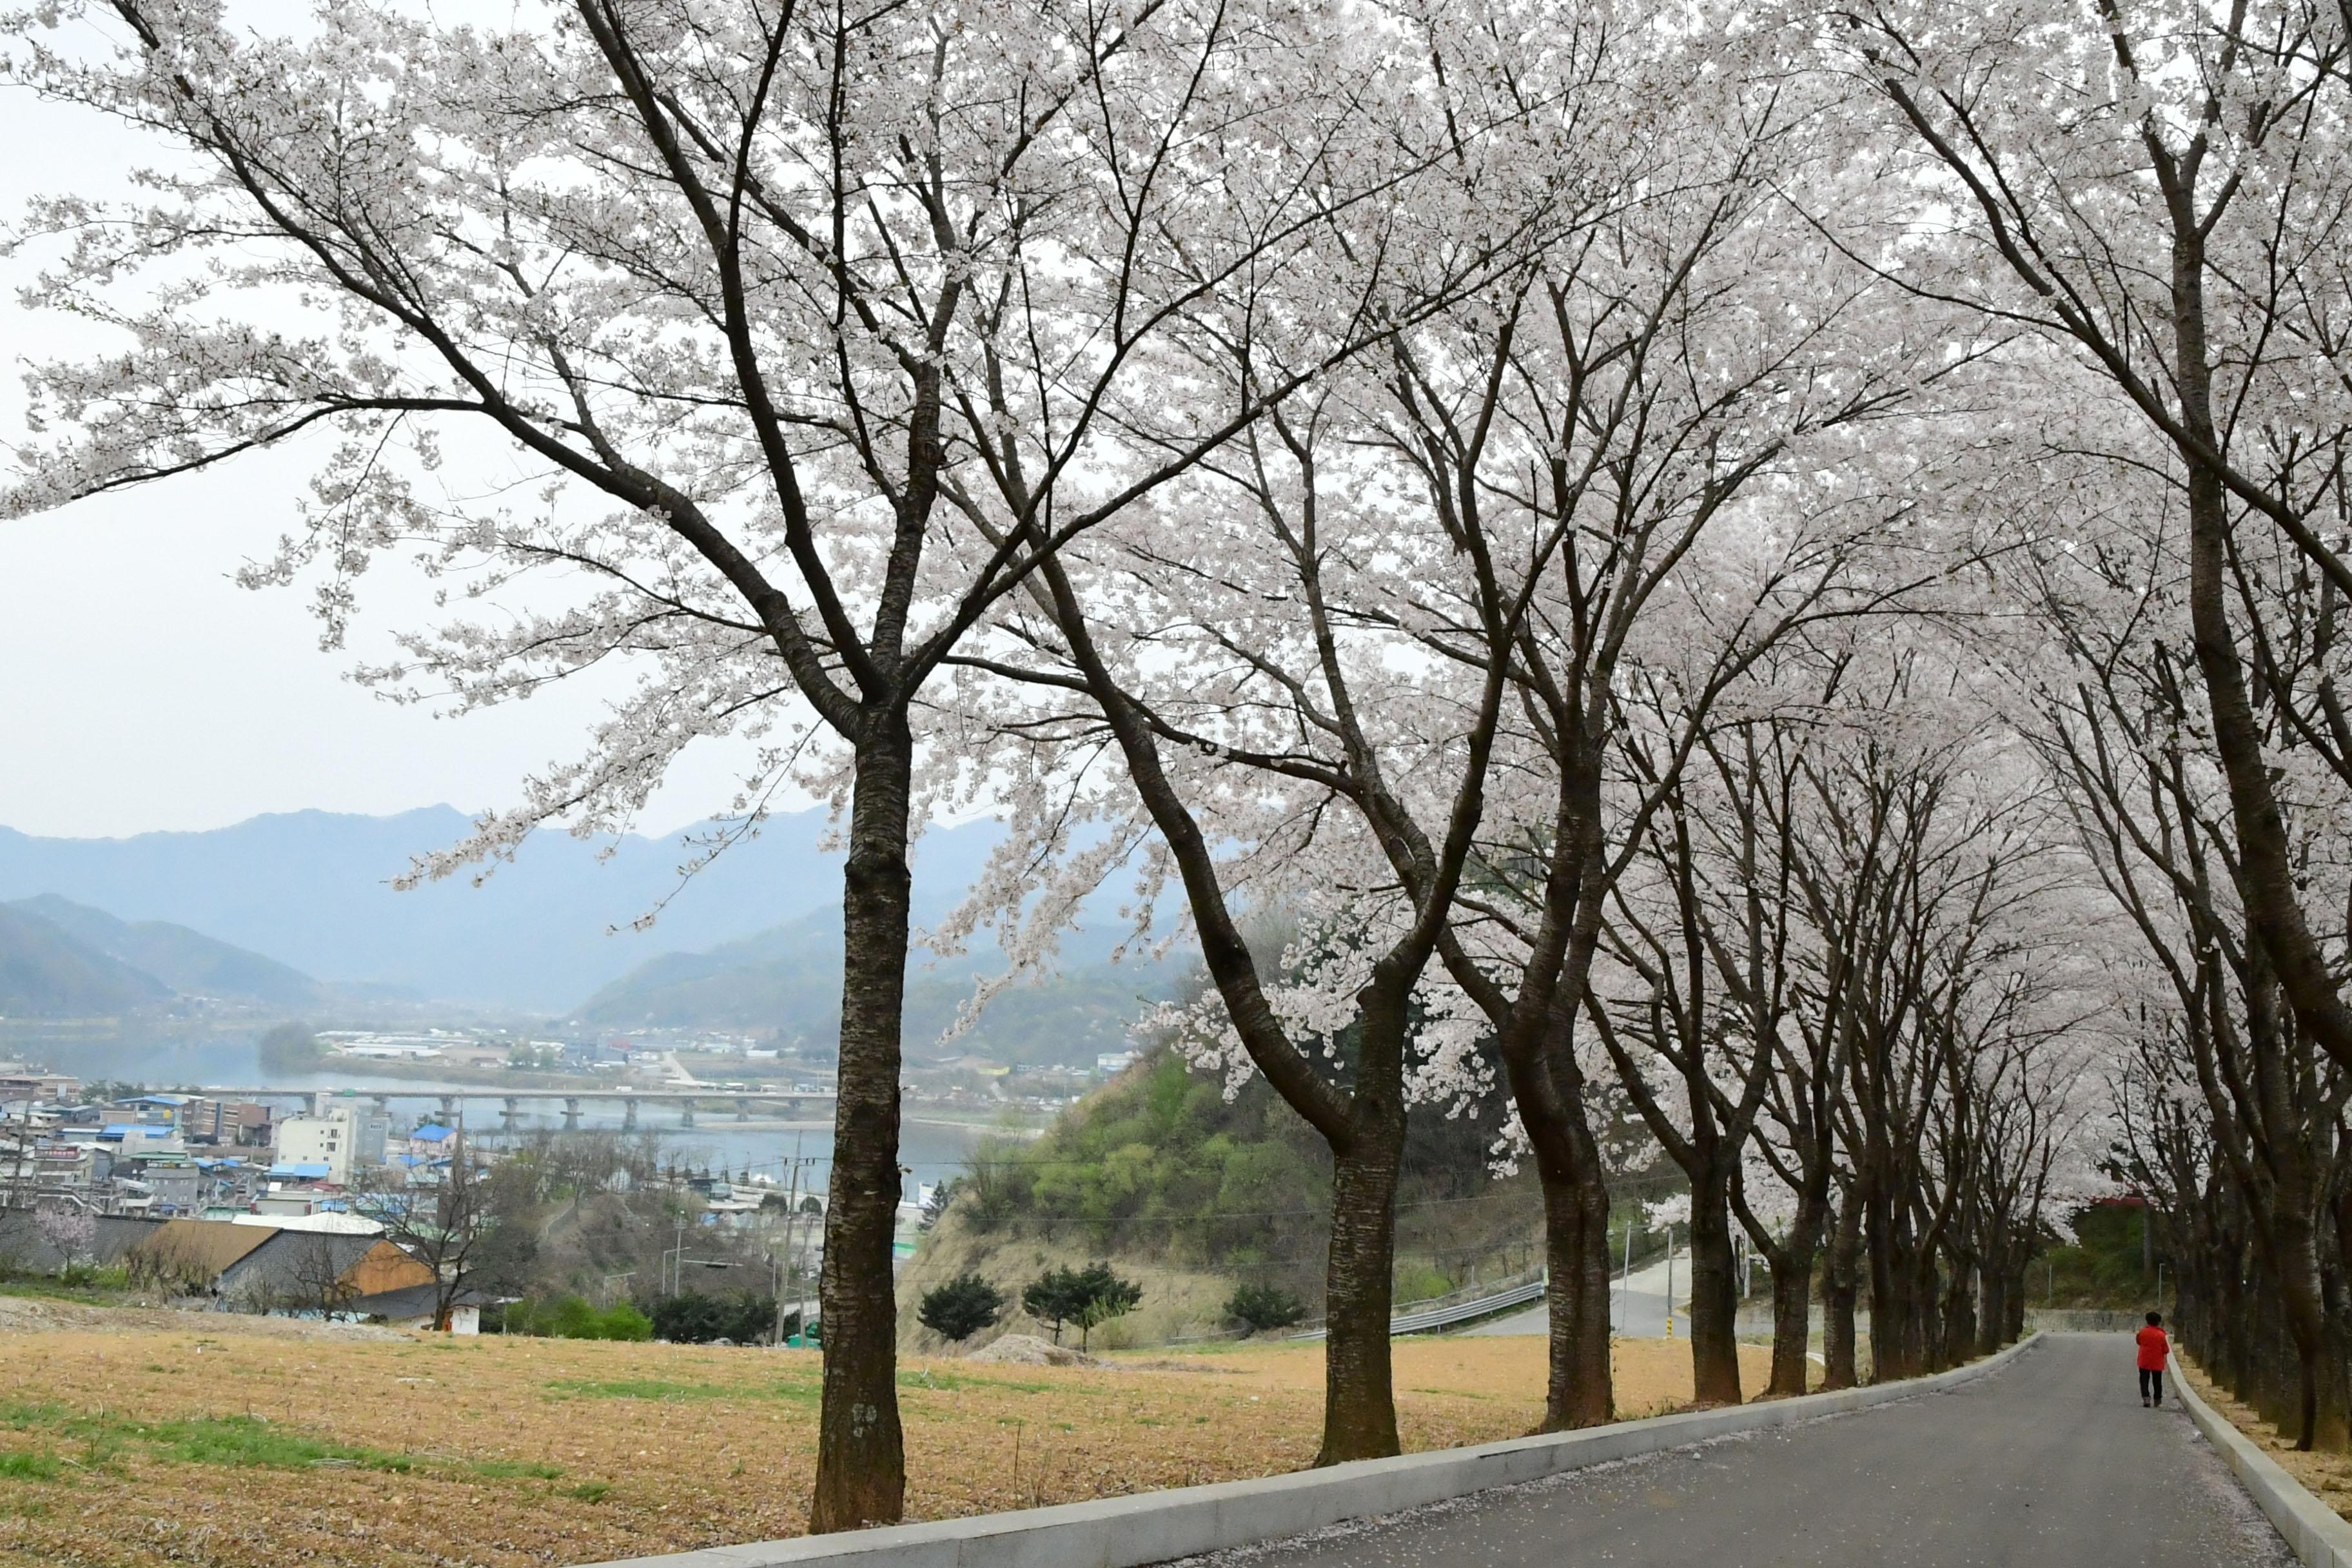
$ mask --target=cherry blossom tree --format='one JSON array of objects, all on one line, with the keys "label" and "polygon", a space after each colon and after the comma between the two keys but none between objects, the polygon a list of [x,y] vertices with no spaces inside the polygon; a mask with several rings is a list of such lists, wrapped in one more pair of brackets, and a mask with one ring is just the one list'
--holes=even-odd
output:
[{"label": "cherry blossom tree", "polygon": [[[1547,525],[1498,544],[1422,456],[1438,428],[1502,430],[1508,341],[1534,296],[1542,245],[1621,197],[1625,171],[1561,151],[1562,129],[1623,109],[1599,79],[1604,28],[1523,48],[1516,37],[1417,17],[1401,30],[1441,65],[1423,134],[1448,153],[1448,178],[1422,184],[1419,208],[1394,212],[1387,298],[1402,329],[1345,372],[1274,413],[1179,485],[1069,547],[1038,572],[1032,612],[1005,625],[1025,657],[971,667],[1032,687],[1041,706],[1003,732],[1034,780],[1003,866],[1066,855],[1080,888],[1149,836],[1153,889],[1174,880],[1215,989],[1178,1025],[1199,1063],[1230,1079],[1259,1072],[1328,1143],[1335,1168],[1326,1283],[1326,1413],[1319,1464],[1398,1452],[1389,1348],[1395,1207],[1410,1100],[1459,1089],[1464,1031],[1417,1017],[1417,996],[1472,849],[1507,683],[1501,665],[1466,666],[1463,644],[1509,645],[1562,532]],[[1198,373],[1235,388],[1293,375],[1287,344],[1225,336],[1206,342]],[[1279,955],[1254,950],[1244,926],[1265,911],[1294,922],[1298,937]],[[1011,875],[995,885],[995,918],[1022,920],[1029,880]],[[1082,816],[1116,824],[1090,851],[1073,855],[1072,824]],[[1464,140],[1462,126],[1510,127],[1482,143]],[[1070,902],[1066,893],[1045,900],[1045,926]],[[1398,265],[1414,254],[1434,259],[1433,273]]]},{"label": "cherry blossom tree", "polygon": [[[298,439],[318,453],[310,498],[278,556],[247,574],[254,583],[312,580],[329,643],[341,639],[371,561],[406,554],[444,584],[447,620],[403,631],[403,658],[362,673],[397,698],[485,708],[593,671],[625,687],[578,760],[545,770],[464,843],[419,860],[420,878],[497,862],[542,823],[593,836],[625,826],[685,746],[730,735],[756,744],[730,837],[755,831],[774,791],[797,783],[845,811],[845,971],[835,1153],[822,1280],[825,1370],[813,1529],[897,1520],[904,1500],[888,1245],[897,1205],[899,1052],[922,689],[1051,552],[1190,468],[1327,364],[1390,329],[1299,261],[1344,229],[1359,274],[1380,275],[1378,223],[1346,230],[1353,208],[1411,174],[1383,121],[1420,71],[1327,10],[1053,0],[929,0],[915,6],[587,0],[485,26],[445,24],[395,4],[322,3],[302,38],[253,35],[208,4],[123,0],[13,14],[10,68],[38,91],[145,130],[172,150],[143,201],[115,206],[65,194],[37,206],[26,239],[62,247],[30,301],[75,313],[108,347],[32,373],[34,427],[2,503],[10,515],[170,478]],[[1215,391],[1184,378],[1172,340],[1204,330],[1284,342],[1289,375]]]},{"label": "cherry blossom tree", "polygon": [[[2037,334],[2096,375],[2167,451],[2186,518],[2187,596],[2194,663],[2238,841],[2248,920],[2299,1026],[2338,1062],[2352,1067],[2352,1019],[2331,960],[2334,942],[2298,888],[2290,812],[2266,765],[2260,687],[2272,677],[2260,648],[2245,652],[2232,601],[2233,556],[2260,536],[2273,538],[2339,596],[2352,591],[2344,455],[2352,442],[2352,378],[2345,374],[2352,181],[2352,29],[2329,0],[2092,7],[2048,0],[1985,11],[1895,2],[1838,11],[1823,19],[1824,47],[1884,103],[1897,169],[1917,181],[1926,224],[1901,247],[1906,286]],[[1882,233],[1857,241],[1865,252],[1886,254]],[[2081,434],[2112,451],[2113,431]]]}]

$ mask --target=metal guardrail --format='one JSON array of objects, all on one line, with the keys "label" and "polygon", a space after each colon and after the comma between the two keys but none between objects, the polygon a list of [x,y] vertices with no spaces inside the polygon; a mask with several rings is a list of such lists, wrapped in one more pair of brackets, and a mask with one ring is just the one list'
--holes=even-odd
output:
[{"label": "metal guardrail", "polygon": [[[1549,1276],[1543,1276],[1488,1297],[1391,1317],[1390,1330],[1391,1336],[1425,1331],[1482,1318],[1543,1299]],[[1316,1341],[1327,1337],[1328,1330],[1318,1328],[1292,1336],[1298,1341]]]}]

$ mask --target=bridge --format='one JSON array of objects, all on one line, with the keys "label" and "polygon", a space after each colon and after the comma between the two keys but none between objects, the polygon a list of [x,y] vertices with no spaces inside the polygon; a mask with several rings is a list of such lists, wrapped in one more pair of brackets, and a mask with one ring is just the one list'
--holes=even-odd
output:
[{"label": "bridge", "polygon": [[837,1096],[833,1090],[734,1089],[708,1085],[670,1085],[644,1088],[554,1089],[498,1087],[452,1089],[444,1088],[344,1089],[276,1086],[205,1087],[205,1094],[222,1099],[291,1099],[302,1100],[316,1113],[326,1101],[347,1097],[367,1099],[384,1108],[395,1099],[437,1100],[444,1121],[455,1121],[461,1105],[469,1101],[498,1102],[503,1131],[515,1131],[524,1102],[562,1102],[564,1130],[578,1130],[583,1105],[619,1103],[624,1109],[623,1131],[637,1130],[640,1106],[648,1103],[678,1106],[681,1127],[694,1127],[700,1109],[733,1110],[736,1121],[751,1121],[755,1107],[797,1116],[820,1111],[829,1119]]}]

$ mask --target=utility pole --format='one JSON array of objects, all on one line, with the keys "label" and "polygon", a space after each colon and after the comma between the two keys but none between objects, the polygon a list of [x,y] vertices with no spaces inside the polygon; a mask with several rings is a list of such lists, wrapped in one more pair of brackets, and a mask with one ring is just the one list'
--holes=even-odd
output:
[{"label": "utility pole", "polygon": [[791,1164],[782,1253],[782,1277],[777,1287],[775,1304],[776,1322],[773,1342],[779,1347],[783,1343],[784,1285],[792,1285],[795,1309],[799,1306],[797,1279],[797,1260],[793,1249],[798,1207],[799,1184],[802,1163],[801,1150],[803,1134],[796,1133]]}]

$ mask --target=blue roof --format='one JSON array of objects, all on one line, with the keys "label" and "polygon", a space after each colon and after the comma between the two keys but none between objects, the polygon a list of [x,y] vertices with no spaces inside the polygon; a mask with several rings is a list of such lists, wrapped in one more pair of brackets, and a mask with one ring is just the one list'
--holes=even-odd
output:
[{"label": "blue roof", "polygon": [[300,1162],[273,1164],[269,1169],[269,1175],[308,1179],[324,1178],[331,1173],[331,1166],[325,1163]]},{"label": "blue roof", "polygon": [[99,1137],[103,1141],[123,1141],[134,1133],[147,1138],[166,1139],[172,1136],[173,1130],[166,1127],[133,1123],[135,1124],[108,1124],[100,1129]]},{"label": "blue roof", "polygon": [[437,1124],[428,1123],[418,1127],[408,1135],[412,1141],[440,1142],[452,1136],[450,1128]]}]

